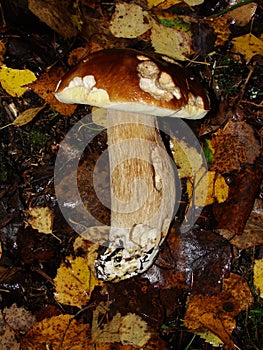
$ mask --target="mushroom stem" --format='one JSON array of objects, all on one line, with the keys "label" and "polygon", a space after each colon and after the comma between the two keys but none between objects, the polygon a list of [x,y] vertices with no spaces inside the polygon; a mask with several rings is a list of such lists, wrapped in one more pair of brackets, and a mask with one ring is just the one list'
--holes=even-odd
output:
[{"label": "mushroom stem", "polygon": [[99,256],[96,264],[98,276],[105,280],[115,280],[124,279],[143,272],[149,268],[158,252],[160,246],[167,234],[173,216],[175,201],[175,179],[171,160],[162,141],[155,117],[146,115],[112,110],[107,110],[108,134],[108,147],[110,166],[111,196],[111,225],[109,237],[109,245],[105,252]]}]

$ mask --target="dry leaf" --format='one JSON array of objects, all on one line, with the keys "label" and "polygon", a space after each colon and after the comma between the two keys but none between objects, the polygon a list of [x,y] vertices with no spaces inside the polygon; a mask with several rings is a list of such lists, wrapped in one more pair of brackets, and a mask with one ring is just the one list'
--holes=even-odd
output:
[{"label": "dry leaf", "polygon": [[247,25],[255,14],[258,5],[254,2],[250,2],[252,3],[244,4],[244,5],[234,9],[230,11],[223,15],[231,24],[235,23],[234,24],[241,27]]},{"label": "dry leaf", "polygon": [[61,349],[66,350],[85,350],[92,349],[87,335],[89,331],[89,326],[81,322],[77,322],[71,315],[61,315],[57,316],[53,316],[35,324],[26,334],[23,338],[22,347],[23,350],[48,350],[46,349],[59,350]]},{"label": "dry leaf", "polygon": [[231,348],[235,347],[231,337],[232,332],[236,325],[235,318],[239,312],[248,308],[253,301],[253,298],[248,285],[239,275],[231,274],[229,278],[223,280],[223,286],[222,291],[218,294],[210,296],[200,295],[195,295],[189,300],[184,320],[185,326],[194,332],[196,331],[199,333],[205,329],[213,333],[220,338],[223,343]]},{"label": "dry leaf", "polygon": [[259,39],[255,36],[252,34],[248,34],[235,38],[232,40],[233,46],[232,50],[237,53],[244,55],[246,59],[246,63],[247,63],[256,55],[263,55],[263,41]]},{"label": "dry leaf", "polygon": [[49,234],[53,233],[52,232],[53,224],[53,214],[52,210],[47,207],[43,207],[37,206],[36,207],[25,210],[24,213],[30,215],[30,218],[29,218],[25,221],[32,226],[32,228],[37,230],[42,233]]},{"label": "dry leaf", "polygon": [[16,304],[14,304],[8,308],[7,307],[3,309],[2,313],[0,313],[0,335],[1,333],[0,342],[0,349],[20,350],[20,345],[16,339],[16,332],[25,332],[32,327],[32,326],[36,321],[34,316],[28,311],[21,307],[18,308]]},{"label": "dry leaf", "polygon": [[178,60],[186,60],[187,56],[188,58],[192,52],[191,45],[192,47],[192,39],[190,33],[183,31],[176,30],[175,28],[169,28],[162,25],[154,21],[151,31],[151,42],[156,52],[163,54]]},{"label": "dry leaf", "polygon": [[63,263],[61,265],[57,271],[57,274],[54,280],[55,285],[56,289],[55,296],[56,300],[61,303],[73,306],[81,307],[86,304],[90,297],[93,290],[96,285],[102,285],[102,282],[97,280],[95,277],[93,270],[90,266],[87,258],[79,257],[75,258],[71,257],[67,257],[67,264]]},{"label": "dry leaf", "polygon": [[116,5],[115,11],[111,19],[110,26],[110,30],[115,37],[130,38],[135,38],[141,35],[151,28],[151,19],[149,14],[145,11],[138,5],[134,4],[120,3]]},{"label": "dry leaf", "polygon": [[261,299],[262,297],[263,299],[263,259],[259,259],[254,261],[254,286],[259,289]]},{"label": "dry leaf", "polygon": [[34,73],[27,69],[23,70],[21,70],[5,67],[7,66],[1,66],[0,69],[0,78],[1,84],[4,90],[12,96],[17,97],[19,97],[23,95],[27,90],[28,89],[22,86],[24,86],[36,80],[36,77]]}]

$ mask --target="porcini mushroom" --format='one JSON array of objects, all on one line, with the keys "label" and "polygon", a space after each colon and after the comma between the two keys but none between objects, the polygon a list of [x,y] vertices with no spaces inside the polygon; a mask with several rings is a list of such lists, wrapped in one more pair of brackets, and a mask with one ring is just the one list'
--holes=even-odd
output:
[{"label": "porcini mushroom", "polygon": [[118,281],[146,271],[152,264],[167,233],[171,222],[173,218],[176,193],[174,172],[170,157],[167,153],[158,129],[156,117],[166,116],[193,119],[202,118],[207,112],[209,108],[209,101],[206,93],[198,81],[194,78],[183,68],[170,59],[160,55],[142,53],[132,49],[113,49],[99,51],[92,54],[75,67],[59,82],[55,95],[60,102],[85,104],[105,108],[107,112],[107,131],[110,168],[111,198],[111,225],[109,235],[109,243],[99,255],[95,263],[98,278],[109,281]]}]

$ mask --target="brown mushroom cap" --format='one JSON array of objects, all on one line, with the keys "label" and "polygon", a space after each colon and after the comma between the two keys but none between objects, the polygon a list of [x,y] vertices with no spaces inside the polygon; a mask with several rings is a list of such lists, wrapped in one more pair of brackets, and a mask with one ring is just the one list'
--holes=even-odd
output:
[{"label": "brown mushroom cap", "polygon": [[69,72],[64,77],[59,83],[55,93],[56,98],[62,102],[84,104],[110,109],[122,110],[130,112],[143,113],[156,116],[166,116],[193,119],[198,119],[203,117],[209,109],[209,100],[205,91],[199,82],[184,69],[169,58],[161,55],[141,52],[131,49],[113,49],[99,51],[94,53],[89,56]]}]

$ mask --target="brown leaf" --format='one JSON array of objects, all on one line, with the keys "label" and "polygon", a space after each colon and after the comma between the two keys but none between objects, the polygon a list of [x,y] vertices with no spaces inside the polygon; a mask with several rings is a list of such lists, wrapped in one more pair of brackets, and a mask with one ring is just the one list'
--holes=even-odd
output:
[{"label": "brown leaf", "polygon": [[230,191],[229,192],[228,199],[223,203],[214,203],[213,208],[213,212],[217,223],[216,227],[223,236],[228,239],[233,238],[236,233],[238,235],[242,234],[248,218],[253,207],[255,196],[262,180],[262,169],[258,166],[247,166],[246,168],[236,175],[229,177],[230,182],[229,187]]},{"label": "brown leaf", "polygon": [[77,31],[73,24],[73,14],[70,13],[68,9],[69,9],[71,4],[70,1],[65,0],[61,3],[59,3],[55,0],[48,0],[50,1],[42,0],[28,0],[28,7],[31,12],[38,17],[41,21],[45,23],[56,32],[60,34],[64,39],[69,39],[76,35]]},{"label": "brown leaf", "polygon": [[28,85],[32,90],[46,101],[51,107],[51,108],[55,110],[61,114],[67,116],[71,116],[74,112],[77,106],[78,105],[72,105],[60,103],[54,96],[54,92],[58,83],[65,73],[65,71],[61,68],[51,69],[45,73],[33,83]]},{"label": "brown leaf", "polygon": [[239,275],[231,274],[229,278],[224,279],[222,292],[218,294],[211,296],[197,295],[189,299],[184,321],[185,326],[192,331],[199,331],[204,328],[210,331],[219,337],[223,342],[223,343],[231,348],[234,348],[234,344],[231,338],[232,331],[235,326],[235,317],[243,310],[247,309],[253,301],[253,297],[247,284]]},{"label": "brown leaf", "polygon": [[261,148],[259,142],[255,136],[254,129],[244,121],[240,120],[236,121],[232,118],[223,128],[214,133],[211,139],[211,145],[213,149],[213,159],[211,167],[211,170],[215,170],[221,173],[229,173],[235,170],[240,171],[243,166],[247,164],[253,164],[256,158],[259,156]]},{"label": "brown leaf", "polygon": [[80,322],[76,321],[71,315],[60,315],[58,316],[54,316],[50,318],[37,323],[27,332],[23,338],[22,347],[23,350],[45,350],[48,348],[55,350],[63,349],[64,350],[85,350],[92,349],[89,339],[87,337],[87,333],[89,330],[89,326]]}]

